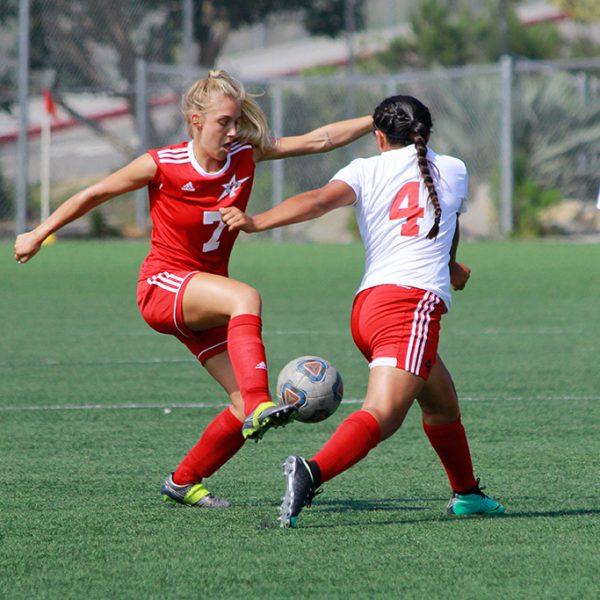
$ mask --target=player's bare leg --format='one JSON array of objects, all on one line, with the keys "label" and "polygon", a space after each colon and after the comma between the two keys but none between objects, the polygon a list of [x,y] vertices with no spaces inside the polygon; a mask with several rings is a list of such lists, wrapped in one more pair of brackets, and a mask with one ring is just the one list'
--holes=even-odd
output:
[{"label": "player's bare leg", "polygon": [[228,353],[224,352],[212,357],[205,362],[204,366],[207,371],[221,386],[227,394],[231,402],[229,409],[238,419],[241,423],[245,418],[244,409],[244,404]]},{"label": "player's bare leg", "polygon": [[438,354],[436,363],[432,369],[428,380],[417,397],[423,416],[423,428],[431,444],[438,455],[447,473],[454,494],[447,507],[447,513],[455,515],[467,515],[478,514],[495,515],[504,513],[504,507],[497,501],[483,494],[475,477],[466,433],[462,424],[457,393],[450,374]]},{"label": "player's bare leg", "polygon": [[183,315],[186,326],[193,331],[200,331],[227,324],[234,317],[247,314],[260,316],[262,308],[262,303],[260,295],[257,290],[242,282],[222,276],[205,273],[197,273],[192,277],[185,290],[183,298]]},{"label": "player's bare leg", "polygon": [[348,469],[366,456],[380,441],[389,437],[400,427],[415,398],[423,387],[424,380],[403,370],[392,367],[379,366],[371,369],[366,397],[361,410],[357,411],[346,418],[333,435],[318,453],[309,461],[299,456],[289,456],[284,463],[284,475],[286,479],[286,489],[280,509],[280,520],[282,527],[295,527],[301,510],[305,506],[309,506],[321,483],[329,480]]},{"label": "player's bare leg", "polygon": [[163,497],[179,503],[197,507],[218,508],[228,507],[230,502],[212,495],[205,486],[202,480],[213,474],[235,455],[245,442],[241,434],[242,424],[244,419],[243,402],[231,363],[226,351],[212,357],[205,362],[205,368],[223,388],[231,401],[231,405],[218,414],[207,427],[194,447],[188,452],[175,471],[165,482],[162,489]]},{"label": "player's bare leg", "polygon": [[382,366],[371,368],[368,384],[367,393],[362,408],[372,414],[377,420],[381,429],[381,440],[388,439],[402,424],[408,411],[424,385],[424,380],[408,372],[398,368]]},{"label": "player's bare leg", "polygon": [[425,383],[417,398],[420,407],[422,412],[423,422],[429,425],[441,425],[456,421],[460,416],[460,411],[457,393],[451,376],[440,356],[438,354],[435,363],[431,371],[428,379]]},{"label": "player's bare leg", "polygon": [[262,306],[260,294],[249,285],[226,277],[204,273],[198,273],[192,277],[185,290],[183,300],[183,315],[186,326],[192,330],[201,330],[226,324],[228,325],[228,353],[244,404],[245,419],[241,434],[247,439],[260,439],[269,428],[284,426],[296,417],[297,409],[294,405],[277,406],[270,398],[265,350],[262,340],[262,323],[260,316]]}]

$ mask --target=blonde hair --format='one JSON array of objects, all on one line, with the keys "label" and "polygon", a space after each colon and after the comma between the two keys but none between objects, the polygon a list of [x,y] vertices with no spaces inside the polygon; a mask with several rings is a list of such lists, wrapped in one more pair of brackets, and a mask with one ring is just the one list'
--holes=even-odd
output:
[{"label": "blonde hair", "polygon": [[195,82],[182,97],[182,110],[186,123],[187,132],[192,136],[191,115],[208,111],[211,107],[215,96],[221,94],[241,102],[241,116],[236,137],[238,141],[250,143],[264,153],[272,146],[272,140],[270,136],[266,116],[251,95],[246,92],[242,83],[233,78],[225,70],[211,70],[206,77]]}]

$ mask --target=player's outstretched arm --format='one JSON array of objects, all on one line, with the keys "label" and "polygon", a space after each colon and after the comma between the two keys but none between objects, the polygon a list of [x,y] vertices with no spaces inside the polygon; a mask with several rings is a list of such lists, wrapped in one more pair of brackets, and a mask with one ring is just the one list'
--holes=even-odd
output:
[{"label": "player's outstretched arm", "polygon": [[278,159],[288,157],[327,152],[345,145],[361,137],[372,130],[372,116],[366,116],[358,118],[341,121],[323,126],[303,135],[278,138],[269,149],[262,152],[255,151],[255,161]]},{"label": "player's outstretched arm", "polygon": [[82,216],[97,206],[121,194],[143,187],[151,181],[156,172],[156,165],[150,155],[145,154],[99,182],[84,189],[68,199],[42,223],[34,230],[17,236],[14,246],[14,255],[17,262],[24,263],[31,259],[39,250],[43,241],[50,235],[68,223]]},{"label": "player's outstretched arm", "polygon": [[456,261],[456,257],[460,236],[458,214],[457,217],[457,222],[450,253],[449,267],[451,284],[454,290],[463,290],[467,283],[470,276],[471,270],[467,265]]},{"label": "player's outstretched arm", "polygon": [[354,189],[342,182],[337,180],[329,183],[324,187],[299,194],[284,201],[269,210],[252,217],[234,207],[228,207],[220,209],[223,221],[228,225],[229,231],[239,230],[249,233],[259,232],[282,226],[314,219],[336,208],[354,203],[356,199]]}]

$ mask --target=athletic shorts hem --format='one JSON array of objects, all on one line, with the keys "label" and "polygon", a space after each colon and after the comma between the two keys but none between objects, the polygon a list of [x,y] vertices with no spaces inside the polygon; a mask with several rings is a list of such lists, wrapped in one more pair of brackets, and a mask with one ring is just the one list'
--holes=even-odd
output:
[{"label": "athletic shorts hem", "polygon": [[227,350],[227,324],[200,331],[191,330],[185,324],[183,318],[183,298],[185,289],[193,277],[199,271],[164,271],[138,281],[138,305],[143,318],[151,328],[163,334],[172,335],[184,344],[203,366],[211,358]]},{"label": "athletic shorts hem", "polygon": [[419,373],[406,367],[406,364],[401,364],[397,357],[376,357],[369,364],[369,369],[382,366],[396,368],[416,376],[426,381],[428,377],[428,373],[436,362],[436,358],[428,359],[427,368],[428,366],[427,372],[421,369]]},{"label": "athletic shorts hem", "polygon": [[226,339],[202,350],[196,357],[200,363],[204,366],[207,361],[211,358],[220,354],[227,351],[227,339]]},{"label": "athletic shorts hem", "polygon": [[366,289],[356,296],[353,307],[351,321],[351,328],[354,341],[369,363],[369,367],[384,366],[396,367],[426,380],[436,360],[441,316],[446,308],[441,298],[433,293],[422,289],[388,285],[383,285]]}]

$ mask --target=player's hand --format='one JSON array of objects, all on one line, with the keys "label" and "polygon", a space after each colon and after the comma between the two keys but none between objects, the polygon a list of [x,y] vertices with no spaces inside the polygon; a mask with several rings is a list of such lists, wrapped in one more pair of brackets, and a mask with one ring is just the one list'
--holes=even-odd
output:
[{"label": "player's hand", "polygon": [[247,233],[252,233],[257,231],[253,218],[235,207],[225,207],[220,209],[221,217],[228,227],[228,231],[243,231]]},{"label": "player's hand", "polygon": [[41,248],[42,242],[34,232],[27,232],[17,236],[14,246],[14,256],[16,261],[20,263],[25,263],[31,259]]},{"label": "player's hand", "polygon": [[451,262],[449,266],[450,270],[450,279],[453,290],[463,290],[466,284],[470,277],[471,269],[467,266],[461,263],[457,262]]}]

